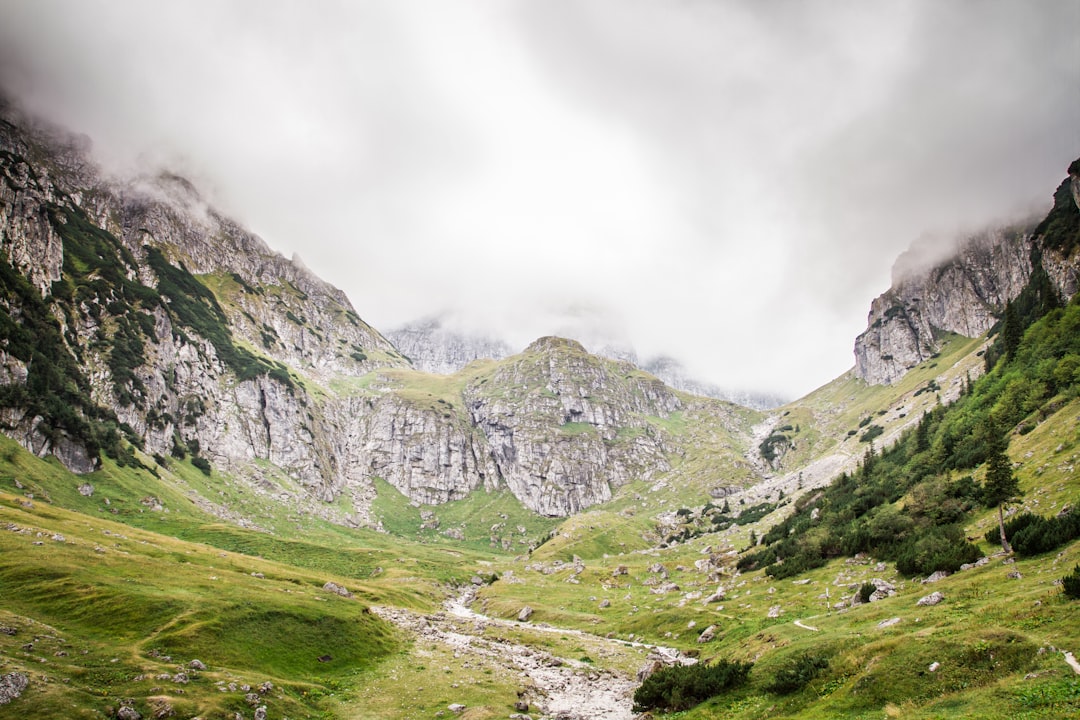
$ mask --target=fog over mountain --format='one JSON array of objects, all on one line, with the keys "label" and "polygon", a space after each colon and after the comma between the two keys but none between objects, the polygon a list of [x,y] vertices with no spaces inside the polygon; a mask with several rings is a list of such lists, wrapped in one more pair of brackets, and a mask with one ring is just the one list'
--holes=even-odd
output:
[{"label": "fog over mountain", "polygon": [[696,377],[722,386],[797,396],[852,366],[852,340],[865,325],[868,302],[889,286],[892,263],[914,240],[931,255],[942,254],[960,233],[1019,216],[1044,213],[1068,163],[1080,153],[1080,5],[1076,1],[700,2],[366,0],[346,3],[0,0],[0,84],[28,109],[92,137],[98,159],[116,173],[167,167],[186,176],[281,253],[297,253],[312,271],[345,290],[364,319],[383,330],[429,315],[453,314],[461,325],[522,347],[536,337],[581,325],[582,314],[608,319],[642,357],[674,356]]}]

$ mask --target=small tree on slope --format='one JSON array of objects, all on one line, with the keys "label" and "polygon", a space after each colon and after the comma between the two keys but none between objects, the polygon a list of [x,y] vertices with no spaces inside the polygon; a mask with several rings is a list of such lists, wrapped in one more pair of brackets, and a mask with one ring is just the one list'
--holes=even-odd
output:
[{"label": "small tree on slope", "polygon": [[997,507],[999,523],[1000,537],[1003,550],[1008,554],[1012,551],[1006,536],[1003,514],[1003,506],[1020,495],[1018,481],[1012,470],[1011,461],[1005,451],[1004,442],[998,441],[991,450],[987,462],[986,475],[983,488],[983,502],[988,507]]}]

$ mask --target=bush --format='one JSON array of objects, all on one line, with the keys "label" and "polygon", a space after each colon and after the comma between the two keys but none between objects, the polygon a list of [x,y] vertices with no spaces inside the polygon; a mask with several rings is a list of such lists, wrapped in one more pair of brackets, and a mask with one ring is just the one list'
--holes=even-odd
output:
[{"label": "bush", "polygon": [[1072,573],[1062,578],[1062,582],[1064,593],[1067,597],[1074,599],[1080,599],[1080,564],[1078,564]]},{"label": "bush", "polygon": [[202,457],[197,456],[193,456],[191,461],[192,465],[201,471],[205,475],[209,477],[211,474],[211,466],[208,460]]},{"label": "bush", "polygon": [[900,546],[896,554],[896,566],[898,571],[907,576],[922,574],[927,575],[937,571],[955,572],[964,564],[971,563],[981,557],[980,550],[965,539],[957,526],[932,527],[927,532],[912,536]]},{"label": "bush", "polygon": [[711,665],[699,664],[687,666],[674,666],[663,668],[650,675],[635,692],[633,711],[639,713],[654,709],[669,712],[685,710],[746,682],[753,663],[721,660]]},{"label": "bush", "polygon": [[828,667],[829,662],[826,656],[811,653],[807,653],[791,659],[782,667],[778,670],[773,680],[766,688],[769,692],[780,694],[788,694],[798,691],[804,687]]},{"label": "bush", "polygon": [[873,583],[868,582],[861,585],[859,589],[859,598],[862,603],[869,603],[871,597],[877,588]]},{"label": "bush", "polygon": [[[1047,518],[1024,511],[1005,523],[1006,535],[1018,556],[1031,556],[1051,551],[1080,536],[1080,515],[1074,512],[1058,517]],[[985,537],[988,542],[1000,542],[1000,529],[995,526],[986,532]]]}]

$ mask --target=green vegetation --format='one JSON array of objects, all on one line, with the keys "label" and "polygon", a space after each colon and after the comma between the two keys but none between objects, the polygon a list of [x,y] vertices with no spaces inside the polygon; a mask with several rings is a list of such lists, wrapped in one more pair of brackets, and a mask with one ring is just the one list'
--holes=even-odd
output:
[{"label": "green vegetation", "polygon": [[[1080,537],[1080,515],[1073,511],[1058,517],[1047,518],[1024,511],[1004,523],[1004,530],[1007,537],[1011,539],[1012,549],[1020,556],[1031,556],[1055,550],[1065,544]],[[996,527],[987,531],[985,537],[988,542],[1000,542],[1000,529]]]},{"label": "green vegetation", "polygon": [[[769,567],[768,573],[780,579],[822,564],[826,559],[863,552],[895,562],[904,574],[928,574],[939,570],[952,571],[977,559],[981,552],[965,539],[962,525],[978,499],[997,508],[1018,494],[1018,485],[1005,451],[1002,428],[1019,428],[1026,418],[1045,418],[1080,391],[1080,376],[1073,358],[1080,355],[1080,300],[1064,308],[1052,308],[1026,331],[1010,362],[1006,353],[992,372],[975,382],[955,404],[925,413],[915,428],[904,433],[897,443],[879,454],[870,448],[855,473],[844,473],[822,492],[803,497],[796,505],[796,512],[770,530],[763,538],[766,547],[743,559],[744,567]],[[969,472],[985,462],[984,483],[980,491]],[[810,519],[815,509],[820,515],[817,521]]]},{"label": "green vegetation", "polygon": [[670,712],[688,709],[709,699],[745,684],[754,664],[735,661],[719,660],[711,664],[699,663],[694,665],[684,666],[679,665],[662,668],[647,677],[634,694],[634,712],[641,712],[657,709]]},{"label": "green vegetation", "polygon": [[804,653],[790,659],[776,671],[772,681],[767,687],[768,692],[785,695],[799,691],[816,678],[829,666],[828,656],[818,653]]},{"label": "green vegetation", "polygon": [[1065,596],[1074,599],[1080,599],[1080,563],[1074,569],[1072,573],[1062,578],[1062,585]]}]

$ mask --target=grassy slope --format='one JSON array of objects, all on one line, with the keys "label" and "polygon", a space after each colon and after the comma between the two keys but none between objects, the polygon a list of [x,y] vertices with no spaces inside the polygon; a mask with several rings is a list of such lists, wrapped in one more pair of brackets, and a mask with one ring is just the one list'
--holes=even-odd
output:
[{"label": "grassy slope", "polygon": [[[0,673],[27,672],[32,686],[20,700],[0,710],[28,718],[107,717],[119,698],[132,698],[145,717],[166,701],[182,716],[223,717],[226,712],[251,712],[240,686],[272,682],[276,689],[260,699],[274,717],[323,717],[345,692],[361,683],[404,647],[405,638],[365,610],[368,604],[390,604],[427,611],[437,604],[443,582],[462,583],[483,558],[466,550],[427,548],[372,532],[352,531],[313,522],[292,537],[243,529],[206,515],[186,496],[175,473],[161,470],[161,481],[145,471],[110,464],[90,476],[74,477],[54,462],[34,458],[5,437],[0,440],[0,625],[14,633],[0,633]],[[156,677],[167,672],[174,675],[194,658],[207,664],[207,671],[191,672],[186,685]],[[328,580],[349,588],[356,596],[349,600],[321,589]],[[89,482],[95,489],[90,497],[79,494],[78,485]],[[202,475],[183,463],[174,463],[173,470]]]}]

